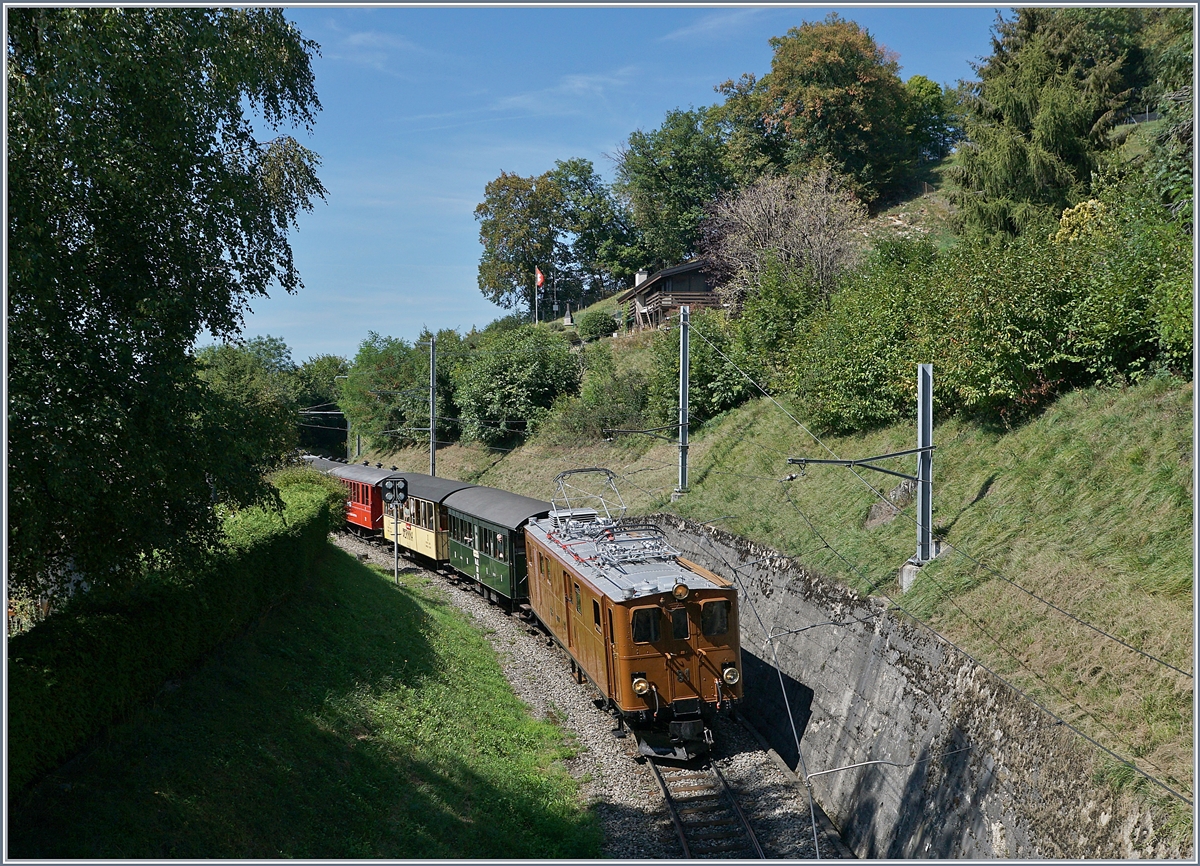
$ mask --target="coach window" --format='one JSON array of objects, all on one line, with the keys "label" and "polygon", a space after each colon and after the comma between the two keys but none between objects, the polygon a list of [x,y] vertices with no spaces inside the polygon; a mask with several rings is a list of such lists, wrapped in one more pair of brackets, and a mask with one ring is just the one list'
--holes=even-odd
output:
[{"label": "coach window", "polygon": [[506,552],[507,548],[505,536],[500,533],[496,533],[496,544],[497,558],[503,561],[506,559]]},{"label": "coach window", "polygon": [[660,637],[659,622],[660,615],[658,607],[634,609],[632,617],[632,638],[635,643],[646,643],[658,641]]},{"label": "coach window", "polygon": [[672,632],[673,639],[678,640],[687,640],[689,636],[689,630],[688,613],[686,608],[676,608],[671,610]]},{"label": "coach window", "polygon": [[598,634],[602,632],[601,611],[599,602],[593,598],[593,608],[594,626]]},{"label": "coach window", "polygon": [[705,603],[702,607],[701,621],[703,635],[712,636],[727,634],[728,628],[729,600],[718,600]]}]

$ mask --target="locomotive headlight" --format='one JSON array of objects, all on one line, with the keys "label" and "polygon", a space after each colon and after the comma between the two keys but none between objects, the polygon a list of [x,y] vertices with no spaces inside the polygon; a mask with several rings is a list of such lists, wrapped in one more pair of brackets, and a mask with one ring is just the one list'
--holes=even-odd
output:
[{"label": "locomotive headlight", "polygon": [[722,673],[722,678],[728,685],[732,686],[739,682],[740,678],[740,674],[736,667],[731,666],[724,669]]},{"label": "locomotive headlight", "polygon": [[681,601],[685,600],[689,595],[690,591],[687,585],[683,583],[679,583],[674,586],[672,593],[677,600]]},{"label": "locomotive headlight", "polygon": [[643,696],[650,691],[650,683],[643,677],[638,677],[633,680],[632,685],[633,691],[639,696]]}]

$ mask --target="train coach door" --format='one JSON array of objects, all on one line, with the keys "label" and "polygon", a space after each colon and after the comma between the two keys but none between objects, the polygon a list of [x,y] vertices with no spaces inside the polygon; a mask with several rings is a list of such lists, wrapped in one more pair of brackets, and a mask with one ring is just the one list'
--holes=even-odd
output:
[{"label": "train coach door", "polygon": [[565,628],[568,647],[574,647],[574,630],[576,618],[572,613],[573,607],[573,601],[571,587],[572,583],[570,573],[562,569],[563,592],[565,621]]},{"label": "train coach door", "polygon": [[479,583],[481,574],[480,552],[482,544],[481,536],[483,529],[477,524],[472,524],[472,546],[474,562],[474,579]]}]

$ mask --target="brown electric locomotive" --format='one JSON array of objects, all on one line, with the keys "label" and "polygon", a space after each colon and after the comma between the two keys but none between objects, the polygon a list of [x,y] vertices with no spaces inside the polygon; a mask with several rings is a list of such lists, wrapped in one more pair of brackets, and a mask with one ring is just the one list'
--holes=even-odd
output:
[{"label": "brown electric locomotive", "polygon": [[709,724],[715,712],[741,698],[741,665],[736,591],[729,581],[681,557],[654,525],[621,523],[600,516],[591,508],[559,509],[526,524],[529,602],[534,613],[573,660],[575,667],[603,693],[612,709],[637,733],[642,754],[684,760],[706,752],[712,740]]}]

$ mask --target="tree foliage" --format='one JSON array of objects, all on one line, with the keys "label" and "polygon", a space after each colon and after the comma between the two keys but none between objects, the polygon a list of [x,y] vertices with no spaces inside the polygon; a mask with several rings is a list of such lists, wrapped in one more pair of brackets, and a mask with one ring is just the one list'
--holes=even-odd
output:
[{"label": "tree foliage", "polygon": [[825,161],[852,179],[861,198],[871,201],[903,179],[911,155],[904,123],[909,113],[906,91],[899,78],[896,55],[876,43],[867,31],[832,12],[823,22],[807,22],[769,41],[774,51],[770,73],[763,77],[759,91],[760,103],[768,128],[780,130],[784,139],[786,162],[791,166],[807,167]]},{"label": "tree foliage", "polygon": [[560,236],[560,226],[563,192],[547,173],[539,177],[526,177],[502,172],[500,176],[486,185],[484,201],[476,207],[475,216],[480,225],[480,240],[484,250],[478,269],[478,285],[484,296],[497,305],[509,309],[520,303],[526,304],[532,318],[536,286],[536,270],[540,269],[550,281],[569,270],[569,249]]},{"label": "tree foliage", "polygon": [[641,237],[642,267],[652,271],[681,262],[692,257],[699,250],[700,228],[707,204],[734,187],[735,180],[726,160],[723,138],[716,117],[705,110],[669,111],[661,127],[649,132],[639,130],[632,133],[618,156],[616,190],[628,200]]},{"label": "tree foliage", "polygon": [[747,294],[757,291],[767,267],[804,272],[822,297],[829,293],[839,272],[851,262],[857,247],[852,233],[866,216],[866,210],[839,176],[822,164],[803,176],[766,176],[735,193],[727,194],[710,207],[702,228],[706,264],[726,301],[739,307]]},{"label": "tree foliage", "polygon": [[73,9],[11,9],[8,19],[8,288],[10,582],[41,593],[77,573],[93,585],[124,580],[138,572],[144,559],[183,557],[218,538],[212,500],[246,503],[266,492],[259,475],[274,453],[243,441],[245,408],[220,398],[197,377],[190,346],[204,327],[220,338],[237,335],[247,300],[277,283],[290,293],[301,286],[286,236],[296,214],[325,192],[315,174],[316,156],[285,134],[263,143],[256,138],[247,109],[260,115],[268,128],[309,127],[318,108],[309,58],[316,47],[274,10],[117,8]]},{"label": "tree foliage", "polygon": [[465,357],[453,372],[455,399],[459,407],[462,431],[467,438],[491,444],[507,439],[513,434],[532,431],[560,394],[573,392],[578,388],[581,370],[564,337],[544,327],[523,326],[517,329],[501,332],[481,342],[478,350]]},{"label": "tree foliage", "polygon": [[1124,111],[1152,81],[1139,37],[1146,20],[1142,9],[1022,8],[1011,21],[1000,17],[994,29],[992,54],[978,67],[979,81],[972,85],[966,102],[964,127],[966,138],[954,173],[963,228],[975,233],[1015,235],[1032,227],[1045,228],[1066,208],[1089,196],[1092,175],[1100,166],[1101,156],[1118,142],[1109,133]]},{"label": "tree foliage", "polygon": [[485,200],[475,209],[484,251],[479,264],[479,287],[490,300],[508,309],[521,302],[532,312],[536,288],[535,269],[540,269],[546,278],[538,303],[545,310],[551,297],[581,307],[616,291],[621,279],[637,272],[636,235],[631,216],[585,158],[557,162],[554,169],[532,178],[503,172],[485,188]]}]

